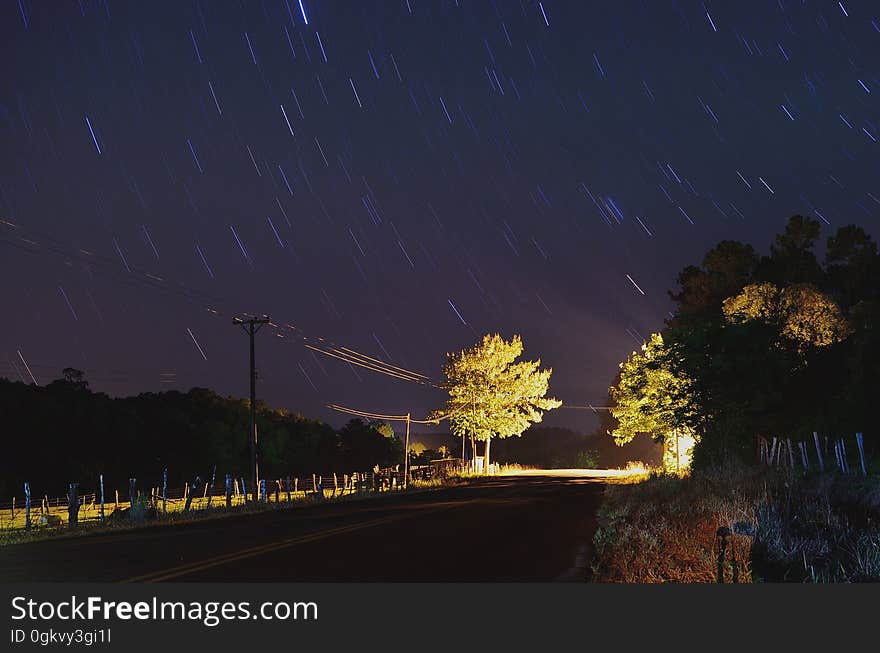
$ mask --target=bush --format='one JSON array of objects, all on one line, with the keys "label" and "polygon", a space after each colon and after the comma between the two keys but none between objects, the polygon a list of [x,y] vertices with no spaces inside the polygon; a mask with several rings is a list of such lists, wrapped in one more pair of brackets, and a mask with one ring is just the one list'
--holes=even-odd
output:
[{"label": "bush", "polygon": [[687,479],[655,474],[640,484],[608,486],[599,514],[599,527],[594,537],[595,557],[593,568],[595,580],[614,582],[717,582],[718,529],[724,527],[730,530],[724,568],[726,582],[733,577],[735,559],[739,582],[843,582],[880,581],[880,483],[876,478],[865,479],[832,475],[800,476],[764,468],[729,467],[692,473]]}]

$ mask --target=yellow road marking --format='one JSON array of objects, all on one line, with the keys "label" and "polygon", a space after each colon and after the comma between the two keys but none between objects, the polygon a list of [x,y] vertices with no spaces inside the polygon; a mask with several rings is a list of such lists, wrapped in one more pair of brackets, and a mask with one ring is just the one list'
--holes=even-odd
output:
[{"label": "yellow road marking", "polygon": [[360,522],[354,524],[328,529],[314,533],[249,548],[195,562],[188,563],[138,576],[126,579],[120,582],[157,582],[166,580],[240,560],[254,557],[267,553],[302,544],[316,541],[337,535],[367,528],[404,519],[418,515],[423,515],[447,509],[462,504],[455,502],[450,502],[430,510],[421,510]]}]

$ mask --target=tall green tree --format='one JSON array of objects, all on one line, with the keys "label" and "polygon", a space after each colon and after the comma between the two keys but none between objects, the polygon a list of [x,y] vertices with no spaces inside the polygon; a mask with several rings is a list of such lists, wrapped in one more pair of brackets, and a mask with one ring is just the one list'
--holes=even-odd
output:
[{"label": "tall green tree", "polygon": [[654,333],[639,352],[633,352],[629,358],[620,364],[620,374],[616,385],[610,388],[609,395],[612,401],[611,413],[617,424],[611,434],[617,444],[621,446],[630,442],[640,433],[648,434],[667,448],[669,442],[683,434],[693,437],[691,426],[696,409],[696,404],[692,389],[693,383],[688,376],[678,371],[673,361],[677,354],[664,343],[662,334]]},{"label": "tall green tree", "polygon": [[488,334],[474,347],[449,355],[444,370],[446,380],[443,387],[450,393],[444,408],[435,412],[435,416],[448,415],[453,433],[459,437],[470,436],[472,444],[477,440],[485,442],[484,470],[489,470],[491,439],[519,436],[530,424],[540,422],[544,412],[562,405],[560,401],[546,397],[552,369],[540,369],[541,361],[516,361],[523,353],[522,339],[516,334],[509,342],[497,334]]},{"label": "tall green tree", "polygon": [[671,295],[677,306],[663,333],[664,345],[677,355],[665,359],[675,376],[691,378],[692,416],[688,421],[700,438],[695,454],[695,464],[713,465],[733,456],[749,459],[754,456],[756,435],[802,438],[814,431],[863,430],[870,450],[872,425],[877,423],[871,399],[880,380],[880,262],[875,244],[863,229],[852,225],[842,227],[828,238],[823,266],[814,251],[821,234],[821,224],[810,218],[794,215],[770,245],[769,254],[758,259],[749,246],[730,242],[720,243],[705,256],[700,267],[688,266],[679,276],[680,290]]}]

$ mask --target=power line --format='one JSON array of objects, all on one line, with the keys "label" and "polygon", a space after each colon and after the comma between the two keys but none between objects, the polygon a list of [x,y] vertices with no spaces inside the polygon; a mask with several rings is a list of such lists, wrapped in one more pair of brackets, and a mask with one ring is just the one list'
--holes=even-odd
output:
[{"label": "power line", "polygon": [[441,421],[448,418],[452,414],[441,415],[433,419],[419,420],[412,419],[410,413],[403,415],[386,415],[353,409],[334,404],[327,404],[326,407],[348,414],[390,421],[405,421],[406,425],[404,465],[404,488],[408,487],[410,425],[413,423],[424,424],[437,424]]},{"label": "power line", "polygon": [[[81,248],[72,248],[45,234],[35,234],[28,229],[11,221],[0,219],[0,225],[16,232],[16,238],[29,246],[25,246],[2,238],[0,242],[34,253],[33,247],[43,248],[47,252],[72,258],[88,265],[90,270],[124,283],[135,282],[150,288],[182,295],[191,300],[197,300],[215,305],[220,303],[218,298],[203,292],[191,289],[178,282],[175,286],[170,286],[167,279],[127,265],[123,268],[117,261]],[[322,337],[310,337],[299,328],[289,324],[283,324],[286,329],[296,332],[309,349],[365,369],[410,382],[437,387],[428,376],[359,352],[349,347],[338,345]],[[217,317],[222,317],[224,313],[211,306],[204,306],[207,311]],[[283,337],[277,324],[269,323],[279,337]],[[38,242],[32,238],[39,238],[52,241],[48,244]],[[240,315],[240,312],[228,312],[228,315]]]},{"label": "power line", "polygon": [[564,408],[582,410],[591,410],[595,412],[601,410],[605,410],[609,411],[614,409],[615,407],[610,406],[576,405],[568,405],[563,403],[559,408]]}]

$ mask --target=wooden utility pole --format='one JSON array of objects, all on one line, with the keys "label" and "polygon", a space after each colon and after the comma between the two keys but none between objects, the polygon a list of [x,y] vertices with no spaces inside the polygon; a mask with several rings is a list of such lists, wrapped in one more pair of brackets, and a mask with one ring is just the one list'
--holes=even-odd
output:
[{"label": "wooden utility pole", "polygon": [[357,410],[334,404],[325,404],[328,408],[348,414],[375,420],[392,421],[406,421],[404,476],[404,486],[408,486],[408,462],[409,444],[410,426],[412,423],[421,424],[437,424],[441,421],[449,418],[448,414],[431,419],[417,420],[412,419],[410,412],[404,415],[389,415]]},{"label": "wooden utility pole", "polygon": [[411,418],[411,413],[406,413],[406,424],[405,447],[404,474],[404,489],[407,489],[408,485],[408,474],[409,464],[408,466],[410,428]]},{"label": "wooden utility pole", "polygon": [[250,468],[254,502],[259,502],[259,489],[258,484],[259,476],[257,447],[258,441],[256,421],[256,379],[255,356],[255,336],[262,326],[269,323],[269,318],[266,314],[259,318],[253,318],[244,319],[237,317],[233,318],[233,323],[241,325],[249,337],[250,367],[250,423],[249,434],[251,463]]}]

